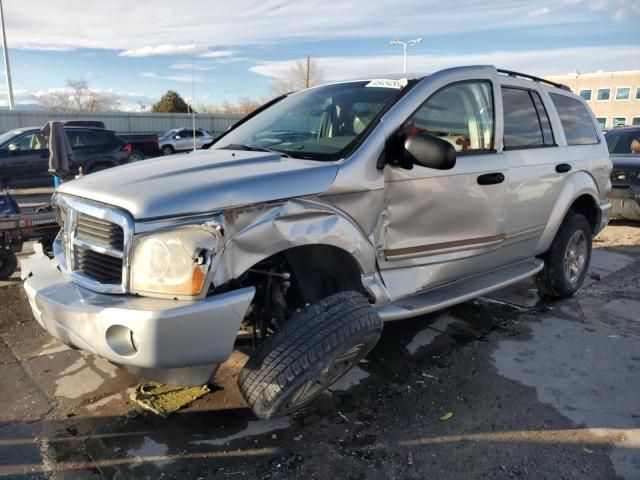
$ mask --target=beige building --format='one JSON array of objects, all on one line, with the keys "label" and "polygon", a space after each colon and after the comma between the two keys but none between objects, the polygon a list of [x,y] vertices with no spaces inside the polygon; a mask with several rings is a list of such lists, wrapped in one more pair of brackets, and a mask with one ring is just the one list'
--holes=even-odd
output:
[{"label": "beige building", "polygon": [[640,125],[640,70],[627,71],[586,73],[572,73],[564,75],[546,77],[547,79],[569,86],[573,92],[583,97],[591,108],[602,128],[610,129],[619,126]]}]

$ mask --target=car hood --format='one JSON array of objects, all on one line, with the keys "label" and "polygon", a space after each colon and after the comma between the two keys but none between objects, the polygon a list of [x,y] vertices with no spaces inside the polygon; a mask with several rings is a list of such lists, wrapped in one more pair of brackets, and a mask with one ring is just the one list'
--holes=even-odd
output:
[{"label": "car hood", "polygon": [[328,190],[337,174],[338,166],[334,163],[323,163],[300,159],[284,158],[277,154],[266,152],[219,150],[203,150],[185,155],[175,155],[150,159],[98,172],[60,185],[59,192],[119,207],[131,213],[136,220],[142,220],[211,212],[251,204],[322,193]]}]

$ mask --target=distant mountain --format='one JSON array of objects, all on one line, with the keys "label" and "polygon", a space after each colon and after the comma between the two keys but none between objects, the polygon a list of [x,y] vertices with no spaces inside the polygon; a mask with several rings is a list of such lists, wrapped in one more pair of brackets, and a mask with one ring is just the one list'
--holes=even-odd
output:
[{"label": "distant mountain", "polygon": [[[28,103],[24,104],[17,104],[15,109],[18,110],[29,111],[38,110],[42,110],[42,109],[39,104],[31,103]],[[0,106],[0,110],[9,110],[9,106]]]}]

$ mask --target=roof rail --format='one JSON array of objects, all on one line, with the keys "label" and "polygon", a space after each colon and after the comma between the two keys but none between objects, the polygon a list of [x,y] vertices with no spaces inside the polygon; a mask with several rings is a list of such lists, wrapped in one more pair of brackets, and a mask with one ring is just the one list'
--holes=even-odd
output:
[{"label": "roof rail", "polygon": [[548,84],[555,87],[568,91],[572,90],[566,85],[558,83],[538,77],[531,75],[503,69],[497,69],[497,72],[513,77],[519,77],[531,80],[536,82]]}]

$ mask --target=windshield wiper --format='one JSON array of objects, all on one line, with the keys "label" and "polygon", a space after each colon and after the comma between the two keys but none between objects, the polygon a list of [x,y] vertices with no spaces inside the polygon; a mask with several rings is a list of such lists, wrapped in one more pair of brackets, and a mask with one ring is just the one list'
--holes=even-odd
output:
[{"label": "windshield wiper", "polygon": [[230,144],[220,149],[234,150],[251,151],[264,152],[268,152],[280,155],[287,158],[293,158],[290,154],[278,150],[260,146],[247,145],[243,144]]}]

